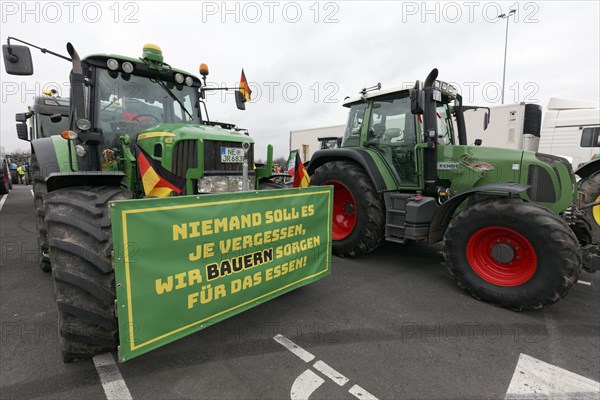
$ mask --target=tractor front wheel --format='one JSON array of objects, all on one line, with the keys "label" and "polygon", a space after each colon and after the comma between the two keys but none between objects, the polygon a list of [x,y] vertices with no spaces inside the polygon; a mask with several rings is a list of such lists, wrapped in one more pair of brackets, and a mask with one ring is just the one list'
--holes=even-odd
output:
[{"label": "tractor front wheel", "polygon": [[561,218],[538,205],[524,202],[518,199],[496,199],[479,202],[464,210],[452,220],[445,234],[444,254],[450,274],[456,279],[459,286],[476,298],[517,311],[537,309],[555,302],[566,295],[577,281],[581,262],[581,255],[577,239],[569,227]]},{"label": "tractor front wheel", "polygon": [[332,252],[340,257],[355,256],[371,252],[383,242],[385,235],[385,208],[383,198],[375,189],[369,177],[363,169],[355,163],[344,161],[327,162],[318,168],[311,177],[311,185],[332,185],[334,190],[332,217]]},{"label": "tractor front wheel", "polygon": [[102,187],[81,187],[60,189],[49,193],[44,197],[45,209],[45,218],[48,229],[48,239],[56,303],[58,308],[58,324],[64,362],[72,362],[91,357],[96,354],[111,350],[117,345],[117,334],[118,330],[114,307],[115,293],[114,272],[111,259],[112,245],[111,223],[109,217],[108,202],[130,198],[130,193],[125,188],[100,186]]},{"label": "tractor front wheel", "polygon": [[36,220],[37,233],[40,262],[40,267],[43,271],[48,272],[51,270],[50,260],[48,254],[48,250],[47,227],[45,221],[45,214],[43,196],[47,193],[47,189],[44,177],[41,173],[35,154],[33,154],[32,157],[31,166],[33,177],[34,209]]}]

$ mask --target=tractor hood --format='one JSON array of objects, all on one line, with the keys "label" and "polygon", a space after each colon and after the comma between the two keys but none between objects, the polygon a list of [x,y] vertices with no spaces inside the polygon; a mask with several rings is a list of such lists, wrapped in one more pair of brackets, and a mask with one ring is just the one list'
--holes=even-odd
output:
[{"label": "tractor hood", "polygon": [[[203,125],[161,124],[141,132],[137,135],[137,140],[142,147],[144,142],[149,139],[155,139],[152,141],[165,141],[167,143],[173,143],[182,140],[206,140],[211,141],[234,142],[238,143],[247,142],[253,145],[254,141],[250,137],[238,131],[231,129],[226,129],[219,126]],[[167,138],[172,138],[169,140],[164,140]]]}]

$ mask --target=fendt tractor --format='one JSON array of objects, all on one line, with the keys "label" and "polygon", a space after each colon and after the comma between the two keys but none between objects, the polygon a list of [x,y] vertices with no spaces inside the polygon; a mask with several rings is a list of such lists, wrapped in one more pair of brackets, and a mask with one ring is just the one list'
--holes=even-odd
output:
[{"label": "fendt tractor", "polygon": [[[537,309],[555,302],[566,295],[577,280],[580,269],[595,271],[599,269],[597,222],[590,218],[592,206],[597,212],[600,189],[598,179],[587,185],[580,199],[572,168],[565,159],[547,154],[485,147],[467,144],[461,96],[454,87],[437,79],[438,72],[435,68],[423,83],[417,81],[412,89],[371,87],[362,90],[359,97],[347,100],[344,105],[349,108],[349,117],[341,148],[321,150],[313,155],[307,168],[313,185],[334,185],[333,252],[340,256],[355,256],[371,252],[385,240],[401,243],[416,241],[431,243],[444,241],[444,253],[448,270],[462,288],[478,299],[516,310]],[[599,170],[596,163],[580,174],[584,181]],[[453,127],[454,117],[457,124],[457,133]]]},{"label": "fendt tractor", "polygon": [[[272,146],[268,146],[267,162],[263,168],[252,169],[254,142],[248,135],[231,124],[208,120],[206,102],[208,66],[200,65],[201,79],[187,72],[173,68],[165,62],[159,46],[145,45],[141,59],[114,55],[92,55],[82,60],[72,45],[67,43],[68,57],[10,37],[7,45],[2,45],[6,72],[15,75],[32,75],[33,67],[29,46],[72,62],[68,119],[63,116],[58,99],[41,98],[45,106],[17,116],[19,137],[31,141],[35,187],[35,202],[39,240],[43,269],[52,271],[59,317],[59,327],[64,362],[70,362],[89,357],[114,348],[117,344],[114,271],[111,258],[112,238],[108,207],[110,201],[146,197],[136,162],[136,153],[143,151],[169,172],[186,179],[180,195],[232,192],[260,188],[262,180],[272,174]],[[50,135],[29,135],[25,121],[36,113],[43,115],[42,122]],[[237,108],[245,109],[244,95],[235,87]],[[59,123],[68,120],[68,129],[60,131]],[[28,45],[11,45],[11,39]]]}]

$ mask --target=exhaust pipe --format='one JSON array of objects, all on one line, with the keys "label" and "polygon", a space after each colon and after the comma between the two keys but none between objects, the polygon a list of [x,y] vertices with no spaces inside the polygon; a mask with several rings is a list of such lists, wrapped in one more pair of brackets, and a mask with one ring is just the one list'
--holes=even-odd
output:
[{"label": "exhaust pipe", "polygon": [[423,120],[424,134],[424,140],[427,146],[424,150],[424,170],[425,192],[429,194],[435,194],[438,179],[437,170],[437,152],[438,136],[436,102],[433,96],[434,89],[433,85],[438,76],[438,71],[435,67],[427,77],[424,83],[424,94],[425,100]]}]

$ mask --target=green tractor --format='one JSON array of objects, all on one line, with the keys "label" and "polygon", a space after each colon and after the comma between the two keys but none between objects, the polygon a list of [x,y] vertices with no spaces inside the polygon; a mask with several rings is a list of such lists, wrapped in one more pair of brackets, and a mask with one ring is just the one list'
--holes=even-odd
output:
[{"label": "green tractor", "polygon": [[[32,75],[33,67],[29,46],[11,45],[11,39],[72,62],[68,119],[64,117],[64,108],[44,113],[56,126],[49,125],[50,135],[29,135],[25,121],[35,116],[36,112],[17,116],[19,137],[31,141],[38,234],[43,268],[52,271],[58,313],[63,358],[65,362],[80,360],[117,347],[118,328],[115,312],[115,284],[112,260],[112,236],[108,205],[111,201],[144,197],[149,194],[138,167],[141,153],[155,170],[163,168],[162,181],[168,185],[158,188],[157,196],[231,192],[258,189],[271,174],[272,162],[272,146],[268,147],[267,164],[253,171],[254,142],[245,132],[230,124],[212,121],[207,116],[206,100],[208,67],[203,63],[200,68],[201,79],[192,74],[172,67],[164,61],[160,47],[146,44],[140,58],[104,54],[92,55],[82,60],[72,45],[67,43],[68,57],[10,37],[3,49],[6,73],[17,75]],[[234,90],[238,108],[245,109],[245,96],[235,88],[222,88],[216,90]],[[62,119],[68,122],[68,129],[60,131],[59,124]],[[180,187],[169,181],[168,177],[179,178]],[[160,175],[153,173],[154,185]]]},{"label": "green tractor", "polygon": [[[38,140],[58,135],[63,131],[69,129],[69,99],[54,97],[56,92],[47,91],[43,96],[36,96],[33,105],[24,113],[16,113],[16,119],[17,135],[19,139],[38,144]],[[30,174],[28,181],[33,184],[35,211],[38,233],[38,239],[40,266],[44,271],[51,271],[47,238],[47,230],[44,217],[43,197],[46,192],[46,186],[45,177],[39,171],[39,166],[37,162],[37,157],[32,157],[29,163],[28,173]]]},{"label": "green tractor", "polygon": [[[349,117],[341,148],[315,152],[307,168],[313,185],[334,185],[333,253],[343,257],[369,253],[386,240],[399,243],[414,241],[433,243],[444,241],[444,253],[448,270],[462,288],[478,299],[515,310],[537,309],[555,302],[566,295],[577,280],[581,267],[596,272],[599,267],[598,246],[588,214],[575,205],[589,209],[593,203],[583,205],[579,198],[575,177],[569,163],[560,157],[532,152],[481,147],[479,142],[471,146],[467,144],[463,113],[469,106],[463,106],[461,96],[450,84],[437,80],[438,70],[434,69],[423,83],[417,81],[412,89],[381,89],[381,85],[363,89],[359,97],[347,100],[344,105],[349,108]],[[598,169],[591,166],[588,176]]]}]

